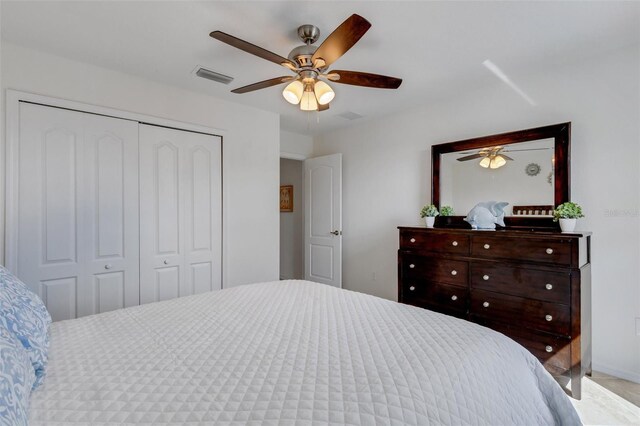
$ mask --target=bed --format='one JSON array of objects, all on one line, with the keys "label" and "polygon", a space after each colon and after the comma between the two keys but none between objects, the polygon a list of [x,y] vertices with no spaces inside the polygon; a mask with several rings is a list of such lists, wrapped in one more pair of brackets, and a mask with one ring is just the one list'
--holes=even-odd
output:
[{"label": "bed", "polygon": [[29,417],[30,425],[119,424],[187,425],[222,424],[342,424],[359,425],[386,424],[402,425],[465,424],[580,424],[580,419],[562,389],[529,352],[498,332],[455,318],[359,293],[304,281],[284,281],[253,284],[51,324],[48,372],[43,385],[31,394]]}]

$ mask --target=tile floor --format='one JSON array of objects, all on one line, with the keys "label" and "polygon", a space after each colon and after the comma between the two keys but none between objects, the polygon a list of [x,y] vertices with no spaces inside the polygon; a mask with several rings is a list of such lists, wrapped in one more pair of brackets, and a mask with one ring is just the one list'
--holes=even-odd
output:
[{"label": "tile floor", "polygon": [[592,377],[584,377],[582,386],[583,398],[579,401],[571,400],[585,425],[640,425],[640,384],[610,376],[594,371]]}]

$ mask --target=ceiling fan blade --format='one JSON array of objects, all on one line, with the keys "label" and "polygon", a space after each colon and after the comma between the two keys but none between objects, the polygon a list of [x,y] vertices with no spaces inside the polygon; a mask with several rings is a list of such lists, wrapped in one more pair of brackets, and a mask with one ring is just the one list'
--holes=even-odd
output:
[{"label": "ceiling fan blade", "polygon": [[502,153],[499,154],[499,155],[507,160],[513,161],[513,158],[509,157],[510,156],[505,155]]},{"label": "ceiling fan blade", "polygon": [[237,48],[246,52],[267,60],[283,66],[292,70],[296,70],[297,66],[294,62],[290,60],[265,49],[243,40],[228,34],[221,31],[214,31],[209,34],[213,38],[223,42],[233,47]]},{"label": "ceiling fan blade", "polygon": [[463,157],[456,159],[459,161],[467,161],[479,158],[485,157],[485,155],[477,153],[478,154],[474,154]]},{"label": "ceiling fan blade", "polygon": [[329,109],[329,105],[328,103],[324,105],[318,104],[318,111],[321,112],[319,111],[324,111]]},{"label": "ceiling fan blade", "polygon": [[338,80],[330,79],[337,83],[384,89],[396,89],[402,84],[402,79],[375,74],[361,72],[338,70],[334,70],[330,74],[336,74],[340,76]]},{"label": "ceiling fan blade", "polygon": [[323,77],[331,81],[336,81],[340,79],[340,77],[338,74],[331,72],[327,74],[322,74],[321,77]]},{"label": "ceiling fan blade", "polygon": [[503,152],[521,152],[528,151],[547,150],[551,150],[554,148],[529,148],[527,149],[511,149],[501,151]]},{"label": "ceiling fan blade", "polygon": [[282,77],[273,78],[238,88],[231,91],[232,93],[241,94],[250,92],[266,88],[287,82],[292,80],[292,78],[288,76],[280,76]]},{"label": "ceiling fan blade", "polygon": [[369,29],[371,25],[366,19],[354,13],[348,18],[330,34],[318,48],[312,57],[312,61],[315,68],[322,68],[328,66],[334,62],[350,49]]}]

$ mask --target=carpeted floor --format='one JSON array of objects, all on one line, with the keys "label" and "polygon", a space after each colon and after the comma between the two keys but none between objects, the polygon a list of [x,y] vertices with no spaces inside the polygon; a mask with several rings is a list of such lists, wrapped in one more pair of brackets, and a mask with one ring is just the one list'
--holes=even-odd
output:
[{"label": "carpeted floor", "polygon": [[640,425],[640,384],[613,377],[599,372],[594,372],[591,378],[587,377],[583,378],[583,398],[579,401],[571,399],[584,425]]}]

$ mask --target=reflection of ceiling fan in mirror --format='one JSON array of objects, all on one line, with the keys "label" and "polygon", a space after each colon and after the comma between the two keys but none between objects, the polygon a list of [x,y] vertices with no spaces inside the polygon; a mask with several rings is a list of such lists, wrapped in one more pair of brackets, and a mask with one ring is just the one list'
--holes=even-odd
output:
[{"label": "reflection of ceiling fan in mirror", "polygon": [[357,14],[353,14],[346,20],[317,47],[311,45],[319,39],[320,32],[318,28],[312,25],[303,25],[298,28],[298,34],[305,44],[293,49],[286,58],[245,41],[220,31],[210,32],[211,37],[244,51],[280,65],[294,72],[296,76],[281,76],[235,89],[231,92],[241,94],[289,82],[283,92],[284,99],[295,105],[300,104],[300,108],[305,111],[326,110],[336,94],[326,81],[344,84],[376,88],[397,89],[403,81],[398,78],[362,72],[337,70],[328,71],[329,66],[345,53],[367,32],[371,25],[368,21]]},{"label": "reflection of ceiling fan in mirror", "polygon": [[476,153],[456,159],[459,161],[468,161],[481,158],[479,165],[484,168],[496,169],[505,165],[507,161],[513,161],[514,159],[504,154],[506,152],[531,151],[542,150],[546,150],[550,148],[538,148],[514,150],[505,150],[503,146],[491,147],[483,148]]}]

